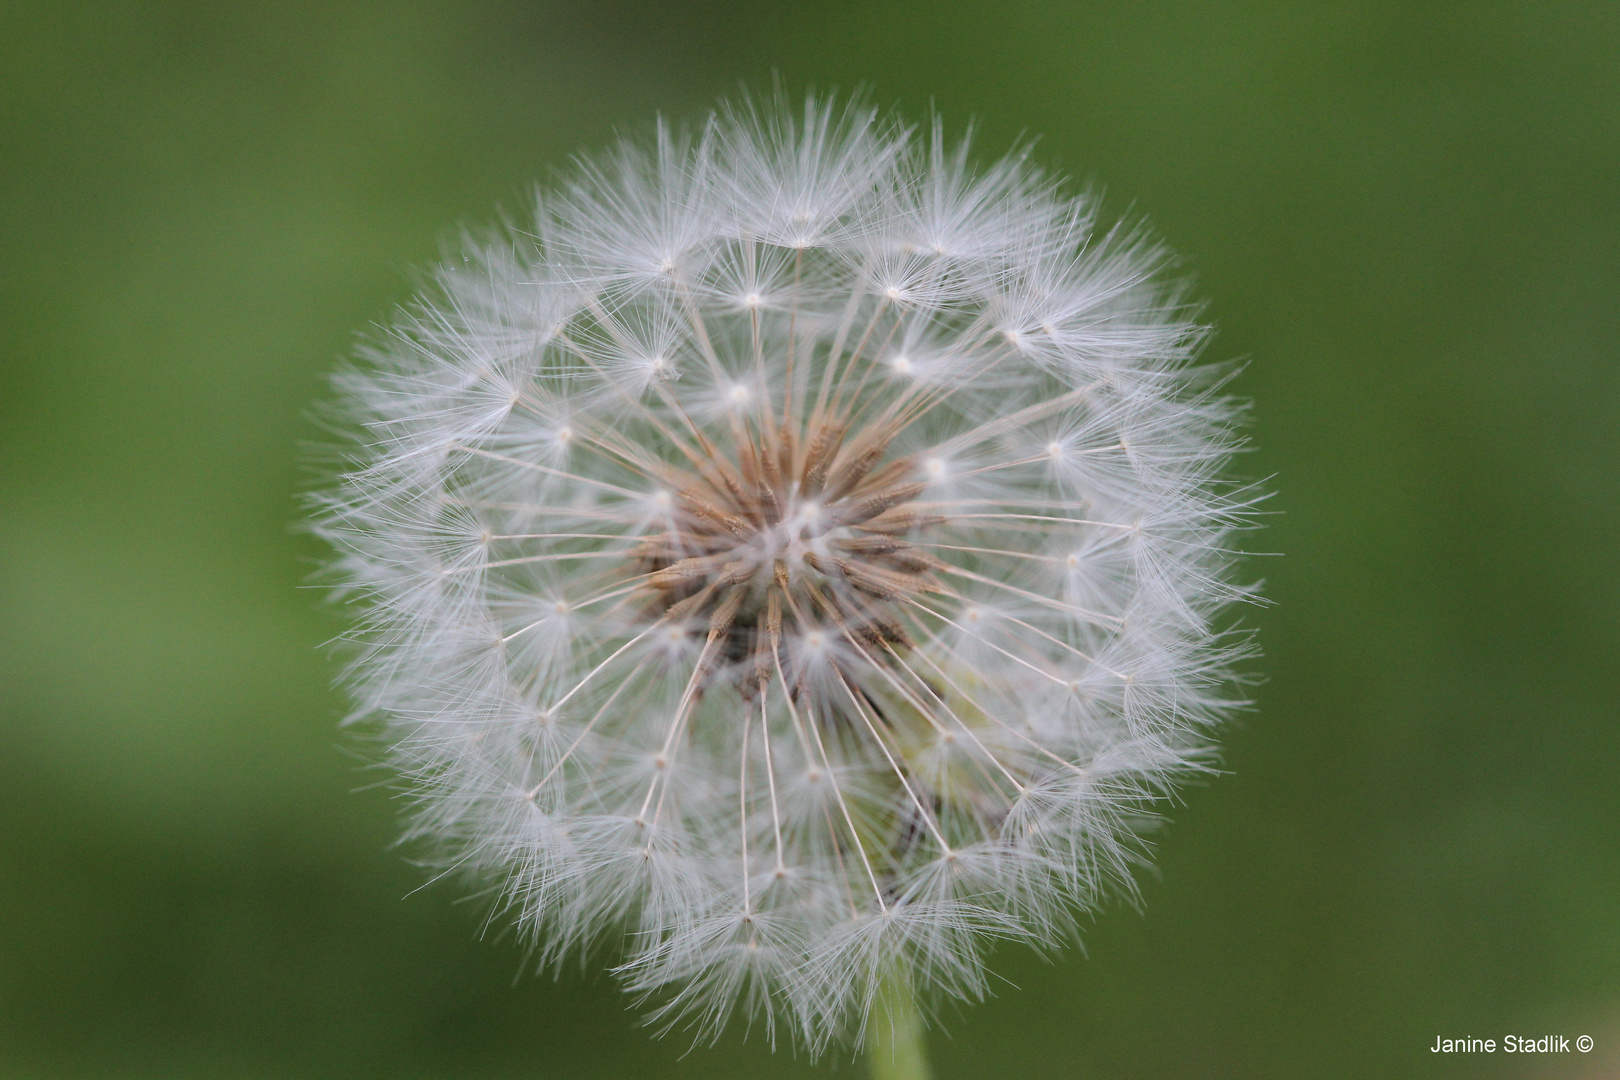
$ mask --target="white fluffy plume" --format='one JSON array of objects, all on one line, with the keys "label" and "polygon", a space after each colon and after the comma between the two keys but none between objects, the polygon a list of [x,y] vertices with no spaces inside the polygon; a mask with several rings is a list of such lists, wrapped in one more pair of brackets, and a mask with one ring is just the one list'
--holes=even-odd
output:
[{"label": "white fluffy plume", "polygon": [[1239,596],[1226,543],[1256,498],[1219,475],[1236,444],[1234,406],[1194,358],[1204,334],[1141,231],[1097,228],[1092,200],[1067,196],[1018,156],[982,169],[935,127],[919,135],[862,104],[747,103],[580,162],[525,227],[473,242],[337,384],[340,408],[355,433],[348,472],[318,500],[318,528],[338,551],[331,568],[361,612],[348,684],[414,796],[410,830],[450,866],[487,880],[548,961],[605,941],[620,976],[665,1021],[712,1034],[739,1013],[814,1050],[862,1034],[877,988],[897,978],[953,996],[983,994],[982,949],[989,938],[1062,939],[1076,913],[1128,883],[1140,827],[1176,778],[1208,765],[1210,728],[1234,705],[1230,667],[1245,643],[1222,628],[1220,611]]}]

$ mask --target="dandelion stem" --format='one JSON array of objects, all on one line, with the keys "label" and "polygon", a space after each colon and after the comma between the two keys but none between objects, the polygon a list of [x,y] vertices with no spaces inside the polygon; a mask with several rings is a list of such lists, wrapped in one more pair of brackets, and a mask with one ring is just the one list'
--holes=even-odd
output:
[{"label": "dandelion stem", "polygon": [[926,1055],[926,1035],[907,969],[897,964],[879,987],[868,1024],[865,1044],[872,1080],[929,1080],[932,1075]]}]

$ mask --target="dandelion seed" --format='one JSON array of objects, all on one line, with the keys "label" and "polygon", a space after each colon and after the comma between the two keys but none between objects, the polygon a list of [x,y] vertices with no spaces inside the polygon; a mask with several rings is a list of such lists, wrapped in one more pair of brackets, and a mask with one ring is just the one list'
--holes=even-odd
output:
[{"label": "dandelion seed", "polygon": [[1137,231],[1094,229],[1094,210],[1015,157],[978,172],[938,128],[919,136],[862,105],[812,101],[728,106],[692,131],[668,127],[588,164],[542,201],[533,227],[468,252],[337,385],[342,408],[359,434],[354,468],[319,500],[318,527],[338,551],[332,568],[363,609],[348,683],[416,795],[409,836],[433,844],[448,865],[498,882],[503,903],[549,961],[609,938],[625,943],[615,971],[661,1022],[712,1035],[739,1013],[817,1052],[892,1014],[898,986],[971,999],[986,992],[981,952],[990,939],[1059,940],[1077,912],[1130,885],[1137,829],[1178,776],[1207,767],[1211,730],[1234,705],[1229,666],[1246,648],[1218,620],[1237,597],[1225,541],[1258,496],[1222,480],[1238,410],[1194,359],[1203,338],[1156,246]]}]

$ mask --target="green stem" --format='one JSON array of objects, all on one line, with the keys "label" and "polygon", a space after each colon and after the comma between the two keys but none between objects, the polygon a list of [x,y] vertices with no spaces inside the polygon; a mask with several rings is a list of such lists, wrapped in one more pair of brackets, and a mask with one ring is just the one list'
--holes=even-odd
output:
[{"label": "green stem", "polygon": [[907,972],[903,968],[890,975],[880,987],[866,1034],[866,1051],[873,1080],[930,1080],[932,1074],[927,1060],[925,1030]]}]

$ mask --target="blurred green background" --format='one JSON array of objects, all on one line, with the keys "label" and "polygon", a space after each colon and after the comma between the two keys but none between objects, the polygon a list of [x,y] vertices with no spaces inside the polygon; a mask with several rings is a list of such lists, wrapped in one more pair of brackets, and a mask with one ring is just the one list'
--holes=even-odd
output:
[{"label": "blurred green background", "polygon": [[[343,706],[319,647],[341,624],[302,583],[320,551],[293,531],[307,409],[356,334],[406,297],[455,227],[523,206],[532,179],[659,112],[690,117],[739,84],[871,88],[877,102],[981,123],[984,156],[1031,132],[1044,163],[1106,186],[1115,212],[1144,211],[1195,272],[1220,330],[1209,356],[1250,359],[1238,389],[1257,402],[1250,475],[1274,475],[1276,518],[1251,545],[1285,554],[1255,563],[1276,606],[1257,613],[1270,681],[1225,741],[1228,776],[1186,792],[1143,885],[1144,909],[1106,911],[1055,964],[1012,950],[996,960],[1008,983],[991,1003],[950,1013],[933,1046],[939,1077],[1620,1076],[1620,541],[1620,4],[678,3],[552,4],[5,5],[0,14],[0,1069],[4,1077],[745,1077],[863,1075],[847,1061],[812,1066],[733,1035],[712,1051],[651,1040],[602,974],[533,978],[509,940],[479,936],[481,911],[389,851],[397,809],[335,728]],[[1430,1054],[1436,1035],[1592,1034],[1597,1052],[1545,1060]]]}]

